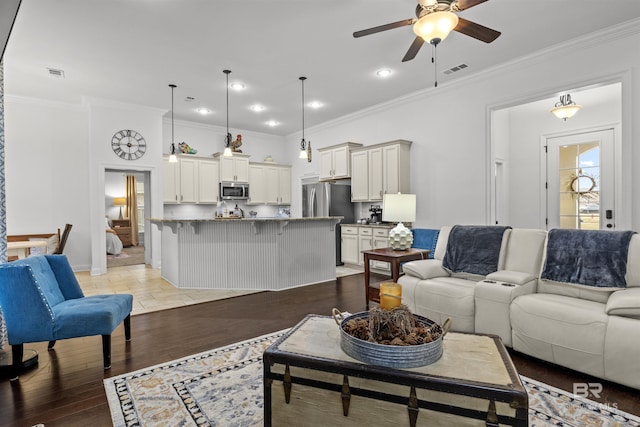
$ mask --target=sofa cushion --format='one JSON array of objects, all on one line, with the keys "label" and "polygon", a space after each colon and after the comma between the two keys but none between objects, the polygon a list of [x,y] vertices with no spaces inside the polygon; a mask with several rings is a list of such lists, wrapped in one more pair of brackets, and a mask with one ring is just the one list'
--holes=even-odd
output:
[{"label": "sofa cushion", "polygon": [[[640,287],[640,262],[627,262],[627,272],[626,277],[627,287]],[[636,260],[640,259],[640,234],[635,233],[632,238],[629,245],[628,260]]]},{"label": "sofa cushion", "polygon": [[519,285],[523,285],[535,280],[536,280],[536,276],[525,272],[515,271],[501,270],[490,274],[486,276],[487,281],[488,280],[510,284]]},{"label": "sofa cushion", "polygon": [[539,276],[541,269],[547,234],[546,230],[534,229],[512,228],[508,237],[504,259],[504,265],[501,269],[512,271],[516,271],[528,273],[537,277]]},{"label": "sofa cushion", "polygon": [[131,313],[133,297],[129,294],[115,294],[111,295],[99,295],[67,300],[54,307],[55,321],[53,333],[56,339],[61,339],[85,336],[99,335],[108,335]]},{"label": "sofa cushion", "polygon": [[640,288],[636,288],[621,290],[615,292],[611,294],[606,304],[605,310],[607,314],[640,319]]},{"label": "sofa cushion", "polygon": [[431,319],[441,324],[448,318],[452,318],[451,331],[474,332],[475,303],[474,302],[475,282],[453,277],[440,277],[418,282],[414,295],[416,313]]},{"label": "sofa cushion", "polygon": [[608,320],[604,304],[567,296],[538,293],[520,296],[514,299],[510,308],[513,348],[518,351],[589,374],[602,377],[604,373],[604,343]]},{"label": "sofa cushion", "polygon": [[434,258],[437,259],[442,260],[445,254],[449,236],[452,226],[444,226],[440,228],[440,229],[436,243]]}]

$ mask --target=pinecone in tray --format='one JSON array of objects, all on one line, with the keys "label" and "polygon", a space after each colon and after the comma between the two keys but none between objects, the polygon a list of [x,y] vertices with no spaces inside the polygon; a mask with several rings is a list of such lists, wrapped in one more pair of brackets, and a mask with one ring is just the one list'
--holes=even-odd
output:
[{"label": "pinecone in tray", "polygon": [[343,328],[345,332],[359,339],[380,344],[402,346],[425,344],[437,340],[442,334],[442,328],[436,323],[428,325],[419,320],[411,313],[406,305],[402,305],[391,310],[385,310],[375,307],[369,310],[368,318],[356,318],[347,321]]}]

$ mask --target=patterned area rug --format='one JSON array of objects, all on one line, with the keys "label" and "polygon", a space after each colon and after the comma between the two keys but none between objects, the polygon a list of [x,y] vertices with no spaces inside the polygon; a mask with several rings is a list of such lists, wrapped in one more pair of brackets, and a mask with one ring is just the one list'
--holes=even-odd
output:
[{"label": "patterned area rug", "polygon": [[[162,364],[104,380],[105,388],[114,426],[118,427],[129,426],[263,426],[262,352],[287,331],[285,330]],[[608,406],[585,399],[525,377],[521,377],[529,395],[529,426],[534,427],[563,426],[569,427],[596,426],[606,427],[619,426],[640,427],[640,418]]]}]

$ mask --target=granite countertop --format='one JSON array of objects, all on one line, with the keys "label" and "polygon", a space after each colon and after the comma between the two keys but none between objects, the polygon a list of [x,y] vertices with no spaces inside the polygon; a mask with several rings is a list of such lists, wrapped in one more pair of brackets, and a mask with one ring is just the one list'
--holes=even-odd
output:
[{"label": "granite countertop", "polygon": [[160,223],[171,222],[203,222],[222,221],[220,222],[229,221],[265,222],[274,221],[274,222],[281,221],[308,221],[331,220],[342,220],[343,216],[329,216],[325,217],[314,217],[310,218],[306,217],[279,218],[271,217],[260,217],[252,218],[248,217],[242,218],[233,217],[221,218],[147,218],[152,222]]}]

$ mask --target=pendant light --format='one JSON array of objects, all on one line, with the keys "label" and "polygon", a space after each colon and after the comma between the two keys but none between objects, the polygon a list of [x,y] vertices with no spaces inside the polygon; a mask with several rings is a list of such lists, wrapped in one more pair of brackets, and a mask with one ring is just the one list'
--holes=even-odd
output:
[{"label": "pendant light", "polygon": [[177,157],[175,153],[176,152],[174,136],[174,90],[177,86],[174,84],[168,84],[171,89],[171,141],[170,150],[169,163],[177,163],[178,161]]},{"label": "pendant light", "polygon": [[232,156],[232,151],[230,145],[232,136],[229,130],[229,74],[232,72],[229,70],[222,70],[226,75],[226,129],[225,144],[225,148],[222,156]]},{"label": "pendant light", "polygon": [[565,121],[570,118],[578,112],[583,106],[579,105],[572,101],[570,94],[566,94],[561,96],[559,102],[555,104],[554,108],[550,110],[555,116]]},{"label": "pendant light", "polygon": [[304,133],[305,123],[304,118],[305,120],[304,109],[305,105],[304,88],[304,82],[307,78],[303,76],[298,78],[301,82],[302,96],[302,139],[300,145],[300,149],[299,158],[311,162],[311,141],[305,141]]}]

